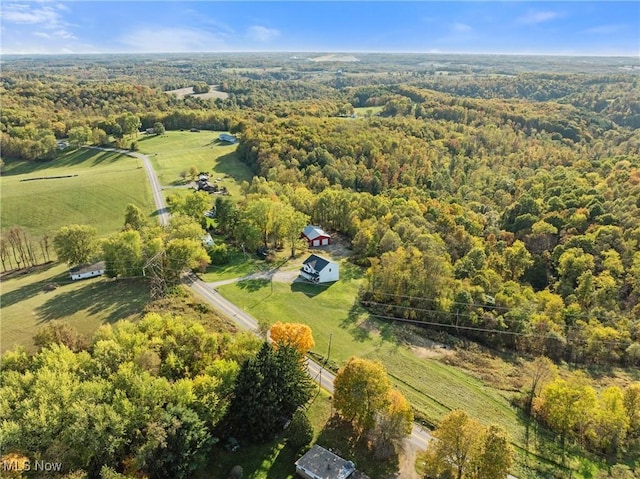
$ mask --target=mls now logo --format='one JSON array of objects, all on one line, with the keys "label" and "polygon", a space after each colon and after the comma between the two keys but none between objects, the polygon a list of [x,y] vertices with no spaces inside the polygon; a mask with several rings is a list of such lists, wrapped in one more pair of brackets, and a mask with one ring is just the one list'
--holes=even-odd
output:
[{"label": "mls now logo", "polygon": [[62,463],[41,461],[41,460],[31,461],[27,459],[19,458],[9,458],[7,459],[3,459],[0,468],[0,472],[22,472],[35,471],[56,472],[60,472],[62,469]]}]

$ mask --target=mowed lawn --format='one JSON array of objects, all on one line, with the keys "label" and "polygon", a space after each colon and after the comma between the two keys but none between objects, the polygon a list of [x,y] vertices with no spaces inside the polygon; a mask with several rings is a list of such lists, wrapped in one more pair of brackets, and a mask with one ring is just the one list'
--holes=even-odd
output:
[{"label": "mowed lawn", "polygon": [[341,281],[329,286],[319,286],[303,283],[286,284],[274,282],[272,291],[270,282],[253,280],[222,286],[217,289],[222,295],[260,320],[272,323],[279,320],[286,322],[301,322],[309,325],[312,329],[316,345],[313,352],[326,357],[331,340],[330,362],[341,367],[352,355],[377,360],[383,363],[397,387],[403,391],[415,409],[433,425],[445,414],[454,409],[463,409],[484,423],[500,424],[508,430],[515,443],[522,444],[524,429],[518,422],[516,411],[503,394],[459,369],[445,364],[435,359],[422,359],[406,346],[398,344],[391,324],[370,318],[363,309],[356,304],[357,291],[365,283],[359,269],[344,262],[341,268]]},{"label": "mowed lawn", "polygon": [[[141,137],[138,142],[140,152],[148,154],[158,175],[161,184],[165,186],[178,186],[184,184],[180,174],[184,171],[188,172],[191,166],[195,166],[199,171],[211,173],[211,181],[227,187],[233,197],[238,197],[240,192],[239,183],[244,180],[251,182],[253,175],[247,166],[238,160],[236,153],[237,144],[222,143],[217,139],[222,132],[202,130],[198,132],[182,131],[168,131],[165,135]],[[233,178],[223,178],[228,175]]]},{"label": "mowed lawn", "polygon": [[[33,345],[32,338],[39,328],[54,321],[63,320],[85,335],[90,336],[101,324],[114,322],[123,319],[136,319],[149,299],[148,285],[141,281],[117,281],[104,278],[97,278],[71,282],[68,273],[68,266],[63,264],[52,264],[41,267],[35,272],[5,277],[0,284],[1,321],[0,326],[0,345],[2,352],[12,349],[19,344],[31,349]],[[48,290],[47,285],[57,285],[56,289]]]},{"label": "mowed lawn", "polygon": [[[148,181],[141,160],[117,153],[85,149],[79,149],[64,154],[51,162],[31,162],[7,160],[0,182],[2,206],[0,214],[0,225],[3,230],[15,225],[26,228],[34,237],[53,234],[61,226],[71,224],[88,224],[94,226],[102,236],[122,228],[127,204],[133,203],[149,214],[155,210]],[[70,175],[70,177],[23,181],[31,178],[61,176]]]}]

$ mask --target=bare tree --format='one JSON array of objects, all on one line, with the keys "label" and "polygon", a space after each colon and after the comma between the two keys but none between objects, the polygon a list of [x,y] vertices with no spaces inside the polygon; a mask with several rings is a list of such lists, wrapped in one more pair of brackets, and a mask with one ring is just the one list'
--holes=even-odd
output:
[{"label": "bare tree", "polygon": [[45,255],[45,259],[48,263],[50,260],[50,245],[51,247],[50,238],[48,235],[46,235],[42,237],[41,242],[42,247],[43,245],[43,250]]},{"label": "bare tree", "polygon": [[9,264],[9,269],[13,269],[13,266],[9,252],[9,245],[7,240],[3,235],[0,239],[0,260],[4,272],[8,271],[6,265],[8,261]]},{"label": "bare tree", "polygon": [[17,265],[17,269],[21,269],[27,263],[23,245],[22,246],[21,240],[21,236],[19,233],[20,227],[16,226],[12,226],[9,230],[7,234],[7,239],[11,247],[13,256],[15,261]]}]

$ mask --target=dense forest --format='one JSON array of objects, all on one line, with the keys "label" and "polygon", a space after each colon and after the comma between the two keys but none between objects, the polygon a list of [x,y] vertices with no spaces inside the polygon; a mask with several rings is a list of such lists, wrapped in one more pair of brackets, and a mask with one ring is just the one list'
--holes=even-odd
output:
[{"label": "dense forest", "polygon": [[[351,240],[352,261],[367,268],[368,284],[360,293],[360,303],[378,318],[424,325],[430,336],[453,343],[470,340],[497,350],[550,358],[557,363],[607,368],[640,365],[640,76],[632,70],[594,60],[592,73],[585,73],[579,62],[551,63],[546,71],[541,60],[531,59],[528,72],[519,57],[491,63],[481,56],[473,67],[468,58],[437,64],[434,58],[399,57],[390,71],[382,59],[347,64],[303,62],[277,55],[267,59],[222,57],[208,59],[155,61],[142,67],[128,57],[86,62],[54,59],[42,72],[20,57],[4,65],[1,88],[3,106],[0,121],[3,160],[56,161],[58,139],[68,138],[73,145],[121,143],[126,136],[160,123],[169,130],[194,128],[231,131],[240,137],[237,155],[257,176],[244,187],[245,198],[241,202],[217,201],[218,231],[250,247],[294,245],[299,224],[307,219]],[[588,448],[611,459],[638,452],[637,389],[603,392],[601,408],[621,411],[619,404],[628,403],[621,425],[605,426],[626,434],[606,441],[587,435],[580,424],[560,425],[552,420],[544,395],[527,410],[564,438],[572,436]],[[12,368],[22,373],[52,355],[77,365],[64,367],[65,374],[87,367],[96,359],[55,348],[30,359],[12,358]],[[165,91],[198,82],[215,85],[229,97],[205,100],[191,95],[181,100]],[[105,395],[108,380],[123,380],[117,370],[102,371],[98,362],[89,369]],[[558,389],[587,386],[577,381],[554,384]],[[80,390],[99,386],[76,384]],[[92,458],[81,458],[89,467]]]}]

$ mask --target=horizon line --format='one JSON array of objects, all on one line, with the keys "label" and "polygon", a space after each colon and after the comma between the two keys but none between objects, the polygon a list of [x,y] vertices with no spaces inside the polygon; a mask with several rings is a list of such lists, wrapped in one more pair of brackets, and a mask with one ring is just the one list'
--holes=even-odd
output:
[{"label": "horizon line", "polygon": [[124,51],[102,52],[15,52],[7,53],[0,51],[0,57],[7,56],[77,56],[100,55],[184,55],[249,54],[336,54],[344,55],[353,54],[421,55],[459,55],[482,56],[492,55],[501,56],[535,56],[558,57],[582,57],[605,58],[619,58],[640,59],[640,52],[631,54],[613,53],[609,54],[599,53],[569,53],[559,52],[555,53],[533,52],[460,52],[452,51],[448,52],[434,51],[390,51],[354,50],[334,51],[312,50],[230,50],[226,51],[204,51],[158,52],[154,51],[142,52],[128,52]]}]

